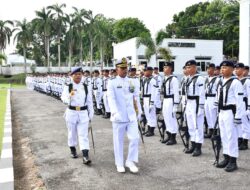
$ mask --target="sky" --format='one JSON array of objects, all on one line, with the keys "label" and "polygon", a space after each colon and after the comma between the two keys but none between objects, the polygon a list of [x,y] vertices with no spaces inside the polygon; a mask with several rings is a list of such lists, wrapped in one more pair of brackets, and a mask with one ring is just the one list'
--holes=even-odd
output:
[{"label": "sky", "polygon": [[[126,17],[136,17],[143,22],[150,31],[153,36],[161,29],[165,28],[166,25],[172,22],[173,15],[185,10],[185,8],[192,5],[196,3],[210,1],[208,0],[122,0],[124,1],[118,0],[0,0],[1,4],[0,9],[0,20],[21,20],[25,18],[29,21],[35,18],[35,11],[40,10],[44,7],[58,3],[59,4],[65,3],[68,6],[65,10],[66,13],[72,13],[72,5],[80,9],[83,8],[88,10],[92,10],[94,15],[101,13],[106,17],[117,19],[120,19]],[[9,47],[4,51],[7,53],[14,51],[13,41]]]}]

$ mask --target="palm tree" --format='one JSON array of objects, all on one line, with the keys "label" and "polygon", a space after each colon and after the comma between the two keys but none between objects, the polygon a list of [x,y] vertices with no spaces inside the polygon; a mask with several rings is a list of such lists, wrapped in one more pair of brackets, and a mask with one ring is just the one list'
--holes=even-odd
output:
[{"label": "palm tree", "polygon": [[30,22],[29,24],[25,18],[22,22],[18,21],[16,21],[16,27],[18,27],[13,30],[18,31],[15,36],[14,39],[14,41],[20,42],[22,46],[23,50],[24,62],[24,70],[25,74],[27,73],[26,56],[27,47],[28,47],[32,40],[32,35]]},{"label": "palm tree", "polygon": [[80,48],[79,52],[80,60],[81,65],[83,61],[83,45],[82,38],[83,32],[85,28],[86,22],[86,17],[88,13],[85,9],[80,9],[80,10],[75,7],[73,7],[74,11],[73,16],[74,14],[74,19],[75,27],[77,28],[77,32],[78,40]]},{"label": "palm tree", "polygon": [[50,41],[52,29],[53,23],[53,15],[51,12],[51,10],[47,10],[47,12],[45,8],[41,8],[43,9],[40,11],[36,11],[37,18],[33,19],[32,23],[33,21],[36,30],[42,37],[44,41],[45,49],[46,54],[48,71],[50,71],[50,50],[49,52],[50,45]]},{"label": "palm tree", "polygon": [[65,25],[65,19],[64,14],[62,8],[66,7],[66,4],[62,4],[60,5],[56,4],[54,5],[46,7],[48,8],[46,9],[51,10],[55,12],[56,13],[54,19],[54,23],[53,25],[55,29],[57,34],[56,41],[58,48],[58,66],[60,69],[61,63],[61,42],[60,42],[62,35],[62,31]]},{"label": "palm tree", "polygon": [[102,14],[98,14],[100,15],[96,15],[94,21],[95,19],[95,41],[97,41],[97,45],[99,48],[101,64],[101,70],[104,66],[104,61],[105,51],[106,53],[109,46],[107,46],[111,43],[112,39],[112,28],[113,20],[105,18]]},{"label": "palm tree", "polygon": [[72,63],[73,48],[75,44],[76,40],[77,41],[76,37],[77,39],[77,29],[73,14],[70,14],[65,16],[67,24],[67,29],[65,39],[65,41],[68,47],[69,56],[68,57],[68,66],[70,70]]},{"label": "palm tree", "polygon": [[0,53],[0,63],[1,71],[0,75],[2,75],[2,61],[5,60],[6,60],[6,56],[4,54]]},{"label": "palm tree", "polygon": [[[150,60],[153,55],[155,55],[155,60],[157,65],[158,64],[158,54],[162,57],[167,61],[171,61],[172,57],[170,49],[166,48],[160,47],[160,45],[162,41],[158,41],[158,43],[155,42],[151,37],[152,36],[145,35],[147,36],[139,37],[137,40],[137,48],[142,44],[146,46],[148,48],[145,51],[145,55],[146,59]],[[159,66],[159,65],[156,66],[160,67]]]},{"label": "palm tree", "polygon": [[0,20],[0,52],[1,54],[6,47],[6,45],[10,43],[10,39],[12,35],[12,31],[10,27],[13,26],[13,22],[9,20],[4,21]]}]

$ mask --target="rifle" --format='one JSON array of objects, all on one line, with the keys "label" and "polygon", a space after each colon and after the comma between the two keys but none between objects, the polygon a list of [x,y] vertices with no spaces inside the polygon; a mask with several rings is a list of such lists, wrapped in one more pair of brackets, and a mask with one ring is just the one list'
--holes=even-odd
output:
[{"label": "rifle", "polygon": [[162,117],[161,119],[159,114],[157,117],[157,125],[159,132],[159,133],[161,137],[160,141],[163,141],[165,137],[166,126],[163,118]]},{"label": "rifle", "polygon": [[214,153],[215,157],[215,161],[214,161],[213,165],[217,165],[219,162],[220,151],[222,146],[221,145],[221,138],[219,132],[217,135],[217,131],[216,128],[218,124],[218,117],[219,119],[218,115],[215,123],[214,130],[214,131],[211,138],[212,146]]},{"label": "rifle", "polygon": [[89,126],[88,131],[90,131],[92,140],[92,144],[94,152],[95,155],[95,146],[93,134],[91,121],[89,121]]},{"label": "rifle", "polygon": [[[180,117],[177,118],[177,122],[179,126],[178,132],[179,132],[181,138],[184,146],[184,150],[183,151],[187,150],[189,147],[189,140],[190,136],[188,132],[188,128],[186,124],[185,128],[184,125],[183,127],[184,121],[185,107],[182,113],[182,110],[181,112],[177,112],[178,115],[179,113]],[[180,119],[180,123],[179,121]]]},{"label": "rifle", "polygon": [[138,121],[138,127],[140,134],[141,139],[144,151],[145,155],[146,153],[146,147],[144,141],[143,134],[142,133],[142,129],[140,123],[140,121]]}]

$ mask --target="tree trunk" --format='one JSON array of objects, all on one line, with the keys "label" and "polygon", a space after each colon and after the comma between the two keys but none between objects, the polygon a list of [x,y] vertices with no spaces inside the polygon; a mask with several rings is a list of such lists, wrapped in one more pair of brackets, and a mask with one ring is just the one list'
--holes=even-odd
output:
[{"label": "tree trunk", "polygon": [[100,55],[101,65],[101,69],[102,71],[104,66],[103,55],[103,49],[100,45]]},{"label": "tree trunk", "polygon": [[70,44],[69,47],[69,54],[68,63],[69,71],[71,71],[71,67],[72,63],[71,65],[72,53],[72,44]]},{"label": "tree trunk", "polygon": [[90,72],[92,72],[93,66],[93,42],[91,38],[90,43]]},{"label": "tree trunk", "polygon": [[45,41],[46,39],[46,48],[47,60],[48,72],[52,71],[51,70],[50,59],[49,44],[49,38],[47,35]]},{"label": "tree trunk", "polygon": [[60,40],[60,36],[57,40],[58,44],[58,65],[60,71],[61,63],[61,49]]},{"label": "tree trunk", "polygon": [[26,56],[26,49],[27,48],[23,47],[23,51],[24,61],[24,70],[25,76],[27,73],[27,69]]},{"label": "tree trunk", "polygon": [[83,60],[83,46],[82,39],[80,39],[80,64],[82,64]]}]

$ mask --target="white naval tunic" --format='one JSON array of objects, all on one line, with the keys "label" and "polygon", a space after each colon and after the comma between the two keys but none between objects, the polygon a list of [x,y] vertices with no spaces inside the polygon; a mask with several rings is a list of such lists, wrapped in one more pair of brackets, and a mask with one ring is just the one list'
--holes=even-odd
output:
[{"label": "white naval tunic", "polygon": [[166,126],[166,130],[172,134],[176,134],[178,130],[178,126],[175,113],[173,112],[174,110],[174,106],[176,106],[177,107],[179,103],[179,87],[178,80],[175,76],[171,75],[169,76],[165,76],[165,78],[163,82],[163,91],[164,95],[163,106],[163,115]]},{"label": "white naval tunic", "polygon": [[126,131],[129,141],[129,148],[128,152],[127,161],[131,161],[138,162],[138,150],[139,136],[137,118],[134,106],[134,99],[138,108],[138,115],[141,115],[141,107],[139,99],[139,92],[135,87],[133,81],[128,78],[129,77],[122,78],[118,76],[109,81],[107,90],[108,100],[109,105],[111,113],[111,118],[113,129],[113,138],[114,148],[115,162],[116,166],[123,166],[124,164],[123,151],[124,135]]},{"label": "white naval tunic", "polygon": [[[186,108],[186,116],[188,128],[188,131],[190,136],[190,140],[193,142],[202,144],[204,140],[203,128],[204,120],[204,109],[201,109],[201,106],[204,106],[205,100],[205,89],[204,84],[205,82],[203,77],[197,74],[193,76],[191,76],[187,79],[186,88],[186,95],[187,99]],[[199,102],[197,106],[197,102],[194,98],[193,100],[192,97],[198,97]],[[195,78],[198,75],[197,81]],[[198,111],[197,113],[197,109],[198,107]]]},{"label": "white naval tunic", "polygon": [[93,80],[93,91],[95,98],[97,106],[97,109],[101,109],[101,102],[103,94],[102,89],[102,79],[99,77],[94,77]]},{"label": "white naval tunic", "polygon": [[215,107],[214,103],[216,100],[216,96],[219,86],[220,78],[216,76],[212,76],[214,77],[209,77],[206,86],[206,91],[205,98],[206,96],[205,103],[205,114],[207,119],[208,129],[213,129],[215,125],[216,120],[218,111],[216,105]]},{"label": "white naval tunic", "polygon": [[[88,130],[89,120],[92,120],[94,111],[93,109],[92,94],[92,90],[93,89],[89,88],[88,89],[87,99],[83,83],[75,84],[77,83],[72,82],[73,86],[74,95],[70,97],[69,89],[69,85],[65,85],[63,91],[61,98],[62,101],[70,106],[76,106],[80,107],[87,106],[87,110],[78,111],[69,109],[69,108],[66,109],[64,117],[65,117],[66,123],[68,130],[68,147],[77,146],[77,140],[78,138],[80,149],[80,150],[89,149]],[[86,102],[85,103],[85,99],[86,97]]]},{"label": "white naval tunic", "polygon": [[[234,118],[242,119],[242,108],[243,96],[243,87],[241,83],[238,79],[234,79],[229,89],[228,88],[228,93],[226,93],[227,89],[226,88],[227,85],[223,86],[229,79],[223,79],[222,83],[223,93],[223,103],[219,100],[221,88],[218,92],[217,100],[220,106],[220,103],[224,106],[232,105],[236,106],[236,112],[237,113],[233,114],[232,110],[221,110],[219,105],[219,126],[223,149],[223,154],[229,155],[231,157],[235,157],[237,158],[239,154],[238,145],[238,135],[237,128],[238,126],[234,124]],[[226,98],[227,96],[227,100],[226,102]]]}]

